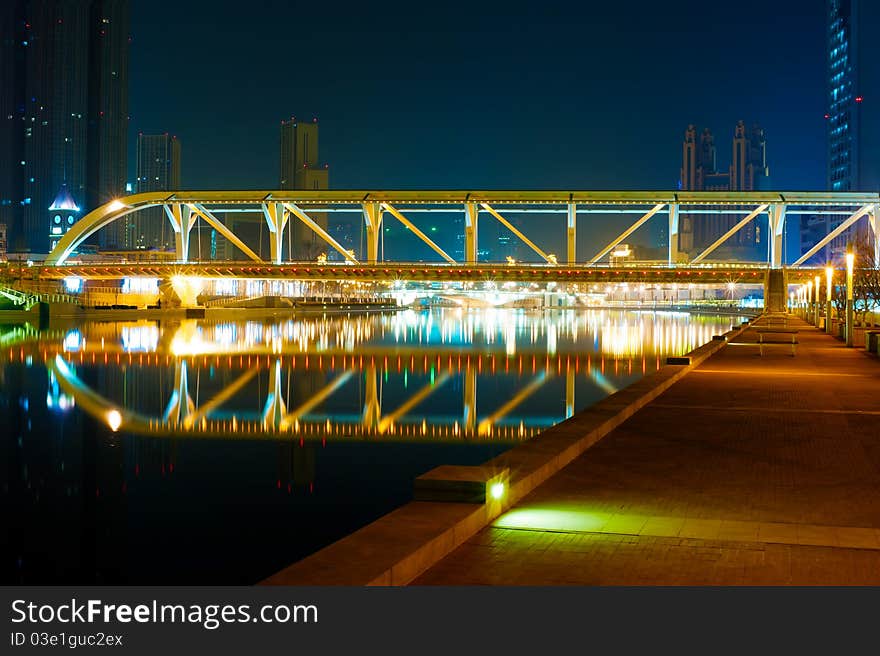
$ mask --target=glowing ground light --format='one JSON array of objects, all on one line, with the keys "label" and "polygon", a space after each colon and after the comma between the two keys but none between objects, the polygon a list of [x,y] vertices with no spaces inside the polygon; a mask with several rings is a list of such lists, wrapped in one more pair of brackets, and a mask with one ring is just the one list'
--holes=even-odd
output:
[{"label": "glowing ground light", "polygon": [[500,500],[504,496],[505,490],[505,484],[502,482],[497,482],[492,484],[490,488],[490,496],[496,500]]},{"label": "glowing ground light", "polygon": [[113,432],[117,432],[123,420],[119,411],[114,409],[108,412],[106,416],[107,423]]}]

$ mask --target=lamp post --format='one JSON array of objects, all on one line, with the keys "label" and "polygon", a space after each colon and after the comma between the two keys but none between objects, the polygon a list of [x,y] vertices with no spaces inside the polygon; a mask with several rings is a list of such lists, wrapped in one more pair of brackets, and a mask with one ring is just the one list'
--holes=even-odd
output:
[{"label": "lamp post", "polygon": [[853,347],[853,341],[854,306],[853,299],[853,281],[854,263],[855,255],[850,244],[847,250],[846,257],[846,265],[847,269],[846,280],[846,327],[845,334],[847,347]]},{"label": "lamp post", "polygon": [[807,321],[811,320],[812,309],[813,299],[813,281],[809,280],[807,284],[807,302],[805,308],[805,317],[804,317]]},{"label": "lamp post", "polygon": [[832,282],[834,269],[830,266],[827,266],[825,270],[826,276],[826,289],[825,330],[829,335],[831,332],[832,296]]},{"label": "lamp post", "polygon": [[821,278],[818,274],[814,279],[815,283],[815,324],[818,329],[820,323],[819,319],[820,295],[820,282]]}]

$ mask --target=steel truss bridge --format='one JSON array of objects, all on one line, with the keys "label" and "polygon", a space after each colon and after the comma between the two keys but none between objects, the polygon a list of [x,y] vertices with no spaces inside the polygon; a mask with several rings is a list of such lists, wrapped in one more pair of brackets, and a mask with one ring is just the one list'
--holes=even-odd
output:
[{"label": "steel truss bridge", "polygon": [[[876,252],[880,258],[880,241],[878,237],[879,193],[783,192],[490,191],[185,191],[140,193],[115,200],[88,212],[61,238],[38,273],[50,276],[49,267],[58,267],[63,274],[94,277],[129,275],[192,275],[258,277],[290,277],[326,280],[487,280],[593,282],[658,278],[670,281],[670,268],[675,268],[674,276],[692,276],[705,282],[720,282],[710,272],[722,266],[708,258],[737,232],[760,217],[766,217],[769,233],[767,259],[754,269],[781,268],[785,222],[789,217],[827,215],[841,218],[841,223],[789,266],[797,269],[833,240],[865,218],[875,236]],[[64,266],[80,245],[94,233],[120,219],[152,207],[161,207],[175,234],[177,264],[101,265]],[[622,268],[598,271],[614,248],[654,217],[666,221],[670,243],[664,269],[633,271]],[[479,226],[488,221],[499,222],[541,258],[543,265],[492,265],[478,262]],[[284,234],[294,220],[303,223],[346,260],[347,265],[285,265],[283,258]],[[742,217],[724,234],[683,265],[678,248],[681,216],[697,217],[704,214]],[[382,225],[396,220],[437,254],[439,263],[402,264],[382,261],[379,248]],[[209,262],[193,263],[190,259],[190,234],[198,221],[203,221],[237,247],[254,264]],[[578,217],[593,214],[634,215],[631,225],[603,247],[589,253],[577,253]],[[460,219],[464,248],[463,262],[455,260],[411,220],[414,215],[429,212]],[[258,212],[265,220],[270,236],[270,258],[265,261],[216,216],[230,212]],[[361,258],[347,251],[313,215],[332,217],[338,213],[356,213],[363,222],[367,248]],[[563,264],[540,246],[540,233],[548,230],[546,215],[559,214],[559,229],[565,228],[566,253]],[[530,213],[544,215],[529,235],[509,220],[513,216],[527,218]]]}]

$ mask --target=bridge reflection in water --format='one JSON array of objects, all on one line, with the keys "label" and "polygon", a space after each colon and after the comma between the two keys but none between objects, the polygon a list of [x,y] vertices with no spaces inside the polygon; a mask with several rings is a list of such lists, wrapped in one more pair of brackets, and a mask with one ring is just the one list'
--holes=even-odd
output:
[{"label": "bridge reflection in water", "polygon": [[654,370],[668,354],[684,352],[733,326],[741,318],[613,311],[436,310],[423,312],[223,322],[90,322],[38,330],[25,325],[0,330],[0,417],[4,422],[4,465],[0,472],[10,538],[2,581],[21,583],[195,584],[252,583],[338,539],[411,499],[413,478],[440,464],[479,464]]},{"label": "bridge reflection in water", "polygon": [[[572,415],[577,409],[615,391],[629,379],[655,369],[666,354],[680,353],[707,341],[734,320],[692,316],[683,324],[682,315],[592,310],[534,313],[512,310],[479,311],[443,310],[433,312],[261,322],[97,323],[22,337],[5,354],[9,359],[42,357],[50,375],[50,387],[63,395],[56,405],[76,406],[117,432],[171,437],[257,439],[423,441],[521,441]],[[119,387],[94,390],[78,370],[93,367],[118,368]]]}]

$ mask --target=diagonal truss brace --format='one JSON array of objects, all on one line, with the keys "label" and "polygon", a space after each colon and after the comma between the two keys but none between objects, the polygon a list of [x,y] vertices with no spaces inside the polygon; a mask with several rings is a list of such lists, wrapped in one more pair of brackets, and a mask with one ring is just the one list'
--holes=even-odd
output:
[{"label": "diagonal truss brace", "polygon": [[292,411],[286,412],[281,419],[278,426],[280,430],[288,430],[296,425],[299,419],[304,415],[323,402],[351,378],[353,371],[349,370],[342,373],[298,407]]},{"label": "diagonal truss brace", "polygon": [[626,230],[622,233],[588,262],[590,264],[594,264],[605,255],[651,218],[665,207],[667,203],[659,203],[634,223]]},{"label": "diagonal truss brace", "polygon": [[498,421],[506,416],[514,409],[527,399],[552,376],[545,372],[540,372],[527,386],[522,389],[493,413],[481,421],[477,428],[478,435],[486,435],[490,434],[492,426]]},{"label": "diagonal truss brace", "polygon": [[376,430],[380,433],[383,433],[390,429],[397,420],[407,412],[424,400],[446,382],[449,378],[449,374],[444,372],[437,377],[433,383],[428,383],[394,411],[380,420]]},{"label": "diagonal truss brace", "polygon": [[290,212],[322,238],[325,242],[336,250],[352,263],[357,264],[358,260],[354,257],[340,244],[316,222],[294,203],[284,202],[282,206]]},{"label": "diagonal truss brace", "polygon": [[258,372],[258,368],[253,368],[247,370],[232,383],[228,385],[208,402],[201,405],[191,413],[184,418],[183,423],[185,428],[191,428],[205,417],[237,394]]},{"label": "diagonal truss brace", "polygon": [[382,203],[381,208],[389,213],[397,219],[412,232],[444,259],[448,262],[454,264],[455,260],[451,257],[432,240],[395,208],[387,203]]},{"label": "diagonal truss brace", "polygon": [[557,264],[546,253],[530,240],[518,229],[487,203],[480,203],[481,207],[485,210],[511,231],[528,246],[547,262],[553,264]]},{"label": "diagonal truss brace", "polygon": [[866,205],[861,208],[844,221],[799,258],[791,265],[795,267],[799,266],[811,257],[817,252],[859,220],[861,218],[872,211],[873,205]]},{"label": "diagonal truss brace", "polygon": [[201,204],[198,203],[190,205],[193,212],[208,223],[209,225],[231,242],[251,259],[258,262],[264,262],[259,256],[235,235],[232,231]]},{"label": "diagonal truss brace", "polygon": [[702,252],[697,257],[691,261],[691,264],[698,264],[734,234],[754,219],[759,215],[767,210],[769,205],[763,203],[737,223]]}]

